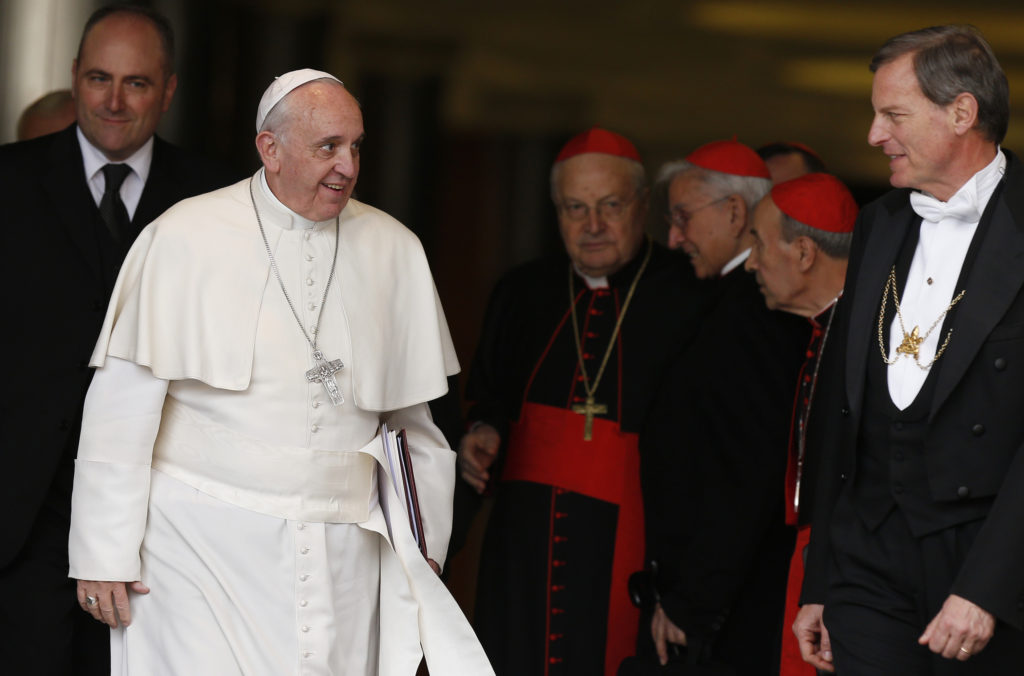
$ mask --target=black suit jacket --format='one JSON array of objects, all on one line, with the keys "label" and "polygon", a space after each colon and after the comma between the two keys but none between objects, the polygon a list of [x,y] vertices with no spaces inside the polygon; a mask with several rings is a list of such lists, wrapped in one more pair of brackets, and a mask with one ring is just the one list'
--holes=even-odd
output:
[{"label": "black suit jacket", "polygon": [[[950,591],[968,599],[1017,628],[1024,626],[1024,347],[1024,165],[1006,150],[1008,161],[1003,187],[995,203],[991,223],[966,279],[966,296],[948,324],[954,331],[938,372],[925,441],[926,472],[936,520],[948,527],[985,517],[985,521]],[[882,289],[906,233],[917,219],[909,204],[909,190],[894,190],[862,210],[856,227],[839,318],[843,345],[837,345],[839,367],[827,376],[832,394],[821,411],[831,438],[821,450],[833,454],[819,478],[819,508],[816,512],[802,602],[823,602],[827,586],[828,525],[839,490],[855,477],[868,359],[880,358],[877,342],[877,315]]]},{"label": "black suit jacket", "polygon": [[[0,187],[3,209],[0,239],[5,260],[1,277],[8,325],[3,338],[4,376],[0,384],[0,476],[5,477],[1,494],[0,568],[6,566],[21,549],[44,502],[61,513],[68,512],[73,460],[76,451],[82,404],[92,373],[88,362],[105,313],[110,291],[124,252],[108,235],[87,185],[75,124],[66,130],[34,140],[0,146]],[[132,222],[137,232],[178,200],[228,184],[230,175],[156,137],[151,169]]]}]

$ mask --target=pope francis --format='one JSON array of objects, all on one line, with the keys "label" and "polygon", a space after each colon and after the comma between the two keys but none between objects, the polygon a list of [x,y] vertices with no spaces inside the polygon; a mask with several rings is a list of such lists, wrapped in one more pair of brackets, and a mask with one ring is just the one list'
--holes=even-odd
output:
[{"label": "pope francis", "polygon": [[[178,203],[142,232],[123,265],[91,364],[98,369],[86,401],[73,493],[70,566],[82,608],[112,627],[113,674],[379,674],[413,676],[424,654],[431,674],[494,674],[467,622],[437,577],[450,533],[454,456],[431,419],[426,402],[445,393],[447,377],[459,368],[422,247],[414,235],[391,217],[350,197],[358,177],[363,126],[359,105],[335,77],[307,69],[277,77],[258,104],[256,144],[263,166],[254,176],[230,187]],[[380,423],[408,431],[429,561],[421,555],[410,529],[407,510],[383,451]]]}]

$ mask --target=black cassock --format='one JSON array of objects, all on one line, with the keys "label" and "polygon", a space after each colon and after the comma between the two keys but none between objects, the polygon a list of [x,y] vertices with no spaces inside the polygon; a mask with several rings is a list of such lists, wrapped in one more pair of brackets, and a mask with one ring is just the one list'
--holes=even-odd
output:
[{"label": "black cassock", "polygon": [[[661,603],[669,618],[687,634],[690,648],[702,651],[701,658],[731,665],[738,674],[777,674],[787,571],[796,531],[785,523],[785,479],[790,421],[799,370],[805,357],[811,327],[804,318],[767,309],[754,277],[739,267],[712,284],[714,303],[696,337],[672,365],[666,387],[653,407],[652,421],[641,438],[649,558],[657,561]],[[641,638],[639,654],[653,652],[649,632]]]},{"label": "black cassock", "polygon": [[[652,243],[650,261],[639,281],[593,399],[608,410],[594,417],[592,440],[583,440],[585,416],[571,410],[585,403],[586,396],[571,325],[568,259],[563,255],[520,266],[501,279],[492,294],[479,347],[470,376],[466,397],[474,403],[468,419],[488,422],[500,431],[503,442],[491,487],[496,497],[483,546],[475,612],[476,629],[499,675],[566,674],[613,674],[620,660],[633,652],[637,615],[629,601],[625,580],[643,561],[643,523],[637,438],[667,365],[696,329],[702,296],[685,257]],[[589,289],[583,278],[573,275],[578,326],[586,370],[593,384],[619,314],[647,250],[646,244],[628,265],[608,277],[608,288]]]}]

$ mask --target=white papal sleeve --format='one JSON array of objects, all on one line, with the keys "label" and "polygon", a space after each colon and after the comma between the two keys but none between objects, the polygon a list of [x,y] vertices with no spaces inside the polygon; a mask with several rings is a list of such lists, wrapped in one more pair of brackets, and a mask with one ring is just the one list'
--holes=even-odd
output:
[{"label": "white papal sleeve", "polygon": [[444,567],[452,525],[456,454],[450,450],[444,436],[433,422],[428,405],[420,404],[391,412],[387,417],[387,424],[395,430],[406,428],[427,547],[428,556]]},{"label": "white papal sleeve", "polygon": [[149,369],[129,361],[108,357],[104,366],[96,371],[85,401],[82,428],[75,468],[69,546],[70,578],[109,581],[139,581],[141,573],[140,549],[147,518],[152,453],[169,381],[155,377]]}]

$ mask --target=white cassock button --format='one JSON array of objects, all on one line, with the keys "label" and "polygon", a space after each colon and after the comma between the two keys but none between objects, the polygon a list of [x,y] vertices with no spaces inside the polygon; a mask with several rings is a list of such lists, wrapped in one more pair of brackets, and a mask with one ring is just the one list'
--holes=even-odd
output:
[{"label": "white cassock button", "polygon": [[309,303],[307,307],[311,311],[315,310],[316,306],[315,303],[311,303],[313,302]]},{"label": "white cassock button", "polygon": [[307,574],[302,574],[299,576],[299,580],[303,582],[307,581],[309,577],[309,575]]},{"label": "white cassock button", "polygon": [[315,401],[311,404],[314,409],[319,408],[320,404],[321,405],[319,401]]},{"label": "white cassock button", "polygon": [[301,631],[305,633],[308,632],[309,632],[310,628],[309,626],[305,625],[304,624],[301,628]]},{"label": "white cassock button", "polygon": [[305,651],[303,652],[303,656],[304,658],[308,658],[313,654],[309,651]]},{"label": "white cassock button", "polygon": [[315,433],[317,432],[319,428],[318,425],[315,424],[311,426],[311,432]]},{"label": "white cassock button", "polygon": [[301,523],[297,524],[297,529],[299,530],[303,530],[305,529],[305,525],[304,523]]},{"label": "white cassock button", "polygon": [[311,233],[307,231],[307,232],[304,233],[304,239],[308,241],[311,237]]},{"label": "white cassock button", "polygon": [[300,607],[305,607],[308,605],[308,601],[304,599],[299,602]]},{"label": "white cassock button", "polygon": [[307,278],[306,280],[306,284],[307,286],[311,286],[314,284],[314,280],[311,278]]},{"label": "white cassock button", "polygon": [[311,262],[314,260],[314,256],[307,254],[305,258],[307,262]]},{"label": "white cassock button", "polygon": [[304,555],[308,554],[309,550],[309,546],[304,546],[300,548],[300,553]]}]

